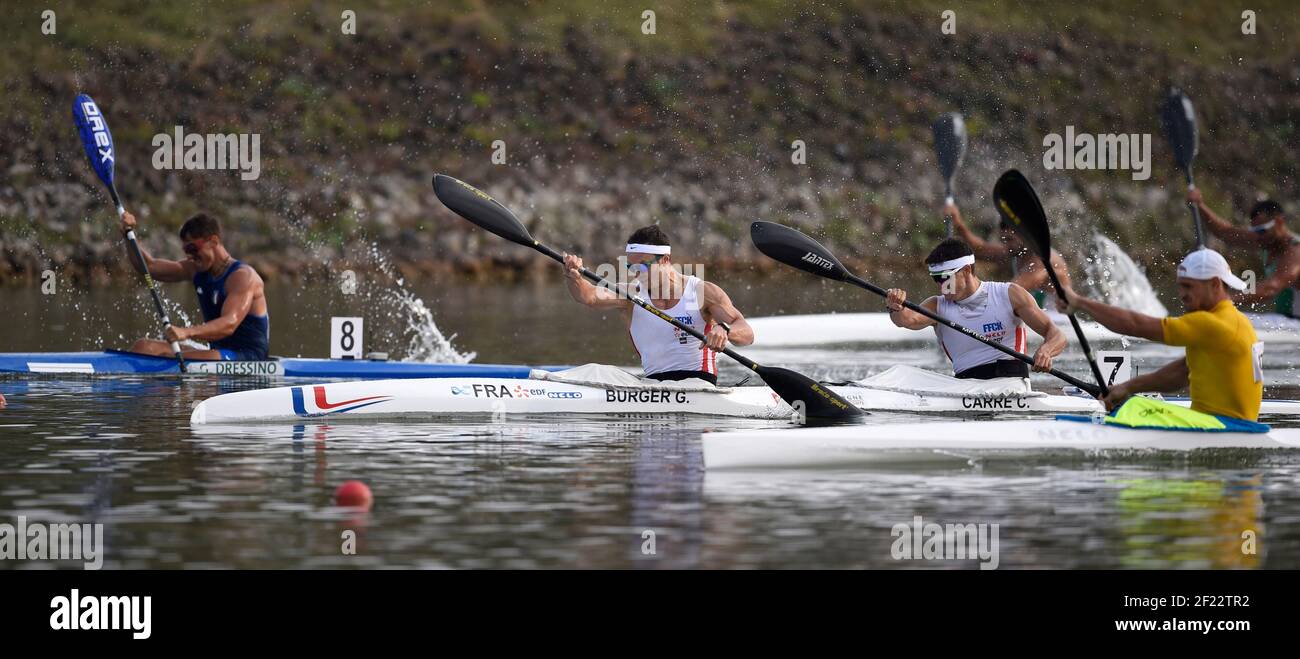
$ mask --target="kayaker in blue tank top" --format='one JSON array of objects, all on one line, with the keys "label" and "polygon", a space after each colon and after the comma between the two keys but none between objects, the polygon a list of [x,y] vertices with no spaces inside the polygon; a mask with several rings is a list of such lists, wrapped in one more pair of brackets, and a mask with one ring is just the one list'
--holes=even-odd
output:
[{"label": "kayaker in blue tank top", "polygon": [[[128,248],[128,258],[138,272],[147,267],[150,275],[160,282],[192,281],[206,322],[192,326],[171,326],[164,330],[166,341],[143,339],[135,341],[132,352],[171,357],[170,341],[194,340],[208,342],[209,349],[184,349],[184,357],[188,360],[264,360],[268,358],[269,318],[262,279],[252,267],[232,257],[222,244],[220,225],[215,218],[200,213],[186,221],[179,232],[187,258],[179,261],[152,258],[142,247],[143,265]],[[125,212],[121,223],[124,232],[136,228],[136,217]]]}]

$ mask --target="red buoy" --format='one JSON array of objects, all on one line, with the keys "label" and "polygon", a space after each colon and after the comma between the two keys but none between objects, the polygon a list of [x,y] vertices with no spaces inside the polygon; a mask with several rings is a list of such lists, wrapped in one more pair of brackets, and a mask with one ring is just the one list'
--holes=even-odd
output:
[{"label": "red buoy", "polygon": [[335,492],[335,502],[337,506],[358,508],[369,511],[373,503],[372,493],[369,487],[361,481],[352,480],[344,482]]}]

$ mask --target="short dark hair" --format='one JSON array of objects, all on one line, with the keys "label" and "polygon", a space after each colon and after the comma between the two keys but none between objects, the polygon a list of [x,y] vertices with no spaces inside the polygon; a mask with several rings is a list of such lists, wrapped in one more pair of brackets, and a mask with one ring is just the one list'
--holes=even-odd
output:
[{"label": "short dark hair", "polygon": [[636,230],[627,238],[627,244],[663,245],[667,247],[671,245],[668,235],[657,224],[640,228]]},{"label": "short dark hair", "polygon": [[179,233],[179,237],[183,240],[190,238],[204,238],[212,236],[219,236],[221,233],[220,225],[217,219],[203,213],[200,213],[188,219],[181,227]]},{"label": "short dark hair", "polygon": [[1283,209],[1281,205],[1273,200],[1266,199],[1258,202],[1253,206],[1249,214],[1252,219],[1261,214],[1268,216],[1274,216],[1283,215]]},{"label": "short dark hair", "polygon": [[925,259],[926,264],[934,264],[941,263],[965,256],[973,255],[973,251],[967,243],[955,238],[947,238],[938,244]]}]

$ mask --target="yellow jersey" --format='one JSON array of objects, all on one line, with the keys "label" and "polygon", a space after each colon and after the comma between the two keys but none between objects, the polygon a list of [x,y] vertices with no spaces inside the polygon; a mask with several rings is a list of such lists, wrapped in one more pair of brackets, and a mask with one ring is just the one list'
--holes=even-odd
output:
[{"label": "yellow jersey", "polygon": [[1209,414],[1257,421],[1263,393],[1262,372],[1263,343],[1259,342],[1251,322],[1228,300],[1224,300],[1208,311],[1195,311],[1179,317],[1167,317],[1162,320],[1164,344],[1186,347],[1186,360],[1189,370],[1191,409]]}]

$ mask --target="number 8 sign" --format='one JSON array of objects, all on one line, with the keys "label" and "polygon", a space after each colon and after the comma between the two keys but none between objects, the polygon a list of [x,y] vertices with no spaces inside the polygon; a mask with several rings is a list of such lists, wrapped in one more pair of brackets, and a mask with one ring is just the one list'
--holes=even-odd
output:
[{"label": "number 8 sign", "polygon": [[359,317],[331,317],[330,359],[361,359],[363,354],[363,319]]}]

